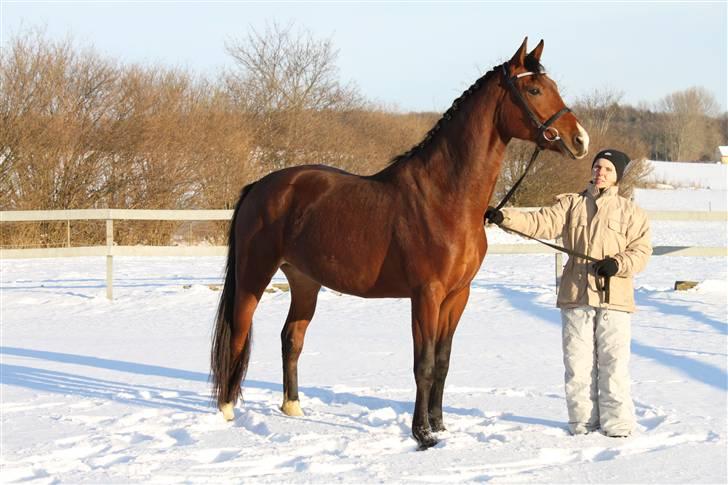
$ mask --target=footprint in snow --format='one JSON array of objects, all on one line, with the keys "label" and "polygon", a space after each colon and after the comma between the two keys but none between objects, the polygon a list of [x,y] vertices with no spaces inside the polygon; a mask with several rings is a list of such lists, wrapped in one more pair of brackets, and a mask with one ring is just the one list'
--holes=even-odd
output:
[{"label": "footprint in snow", "polygon": [[193,444],[197,441],[190,436],[190,434],[185,430],[180,428],[166,432],[168,436],[175,440],[175,446],[185,446]]},{"label": "footprint in snow", "polygon": [[235,427],[241,427],[254,434],[262,436],[267,436],[271,434],[270,430],[263,420],[259,417],[250,412],[247,412],[242,415],[241,419],[236,419]]},{"label": "footprint in snow", "polygon": [[232,449],[220,448],[211,448],[209,449],[205,449],[197,452],[192,455],[192,459],[202,464],[212,464],[223,463],[234,460],[241,456],[241,451]]}]

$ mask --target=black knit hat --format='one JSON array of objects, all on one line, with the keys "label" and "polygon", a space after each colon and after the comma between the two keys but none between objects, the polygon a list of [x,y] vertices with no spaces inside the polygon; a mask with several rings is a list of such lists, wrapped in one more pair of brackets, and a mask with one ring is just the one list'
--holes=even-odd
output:
[{"label": "black knit hat", "polygon": [[629,156],[619,150],[607,149],[597,153],[593,161],[592,166],[593,167],[597,160],[601,158],[609,160],[614,165],[617,176],[617,183],[621,180],[624,172],[627,166],[630,162]]}]

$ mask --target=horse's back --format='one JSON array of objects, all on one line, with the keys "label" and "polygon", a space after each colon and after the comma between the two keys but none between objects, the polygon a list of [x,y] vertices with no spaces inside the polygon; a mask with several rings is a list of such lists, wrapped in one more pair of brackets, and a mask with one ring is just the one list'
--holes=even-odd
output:
[{"label": "horse's back", "polygon": [[391,203],[393,194],[385,184],[368,178],[355,175],[340,169],[323,165],[307,165],[287,168],[269,174],[259,180],[251,190],[252,205],[246,199],[247,213],[264,218],[264,222],[269,225],[284,218],[293,223],[297,222],[302,217],[310,216],[311,212],[327,207],[333,212],[361,209],[382,209]]}]

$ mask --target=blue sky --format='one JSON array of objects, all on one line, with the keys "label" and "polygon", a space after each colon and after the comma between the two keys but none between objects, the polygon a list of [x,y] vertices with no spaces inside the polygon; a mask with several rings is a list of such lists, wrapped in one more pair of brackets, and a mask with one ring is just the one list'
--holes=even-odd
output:
[{"label": "blue sky", "polygon": [[568,101],[596,89],[608,88],[623,92],[625,103],[654,102],[669,93],[693,86],[703,86],[713,93],[724,111],[728,108],[728,10],[726,1],[702,2],[535,2],[234,2],[44,1],[2,1],[1,11],[2,43],[24,29],[43,26],[52,39],[70,35],[79,46],[93,46],[100,52],[122,61],[183,67],[211,77],[234,64],[223,48],[226,40],[244,37],[250,27],[263,31],[267,22],[294,23],[321,38],[331,38],[339,52],[338,63],[342,80],[355,82],[366,97],[403,110],[442,111],[484,71],[510,57],[527,34],[531,47],[543,37],[546,45],[542,60]]}]

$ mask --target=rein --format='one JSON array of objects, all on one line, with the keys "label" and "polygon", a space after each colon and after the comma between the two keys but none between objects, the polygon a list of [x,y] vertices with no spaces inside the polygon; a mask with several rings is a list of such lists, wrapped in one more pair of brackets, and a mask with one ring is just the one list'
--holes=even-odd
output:
[{"label": "rein", "polygon": [[[508,75],[507,67],[508,63],[503,63],[502,72],[508,88],[537,128],[538,132],[535,149],[524,171],[495,208],[497,210],[502,209],[518,188],[540,153],[542,149],[539,145],[539,141],[542,136],[548,142],[558,141],[566,149],[557,129],[551,126],[561,116],[572,111],[566,106],[542,123],[531,109],[528,103],[515,85],[515,80],[527,76],[537,74],[529,71],[513,76]],[[601,261],[595,258],[555,244],[550,243],[513,229],[503,228],[509,231],[547,246],[571,256],[576,257],[595,263]],[[596,279],[598,291],[603,292],[605,303],[609,303],[610,295],[610,277],[603,277],[603,284],[597,274]]]}]

